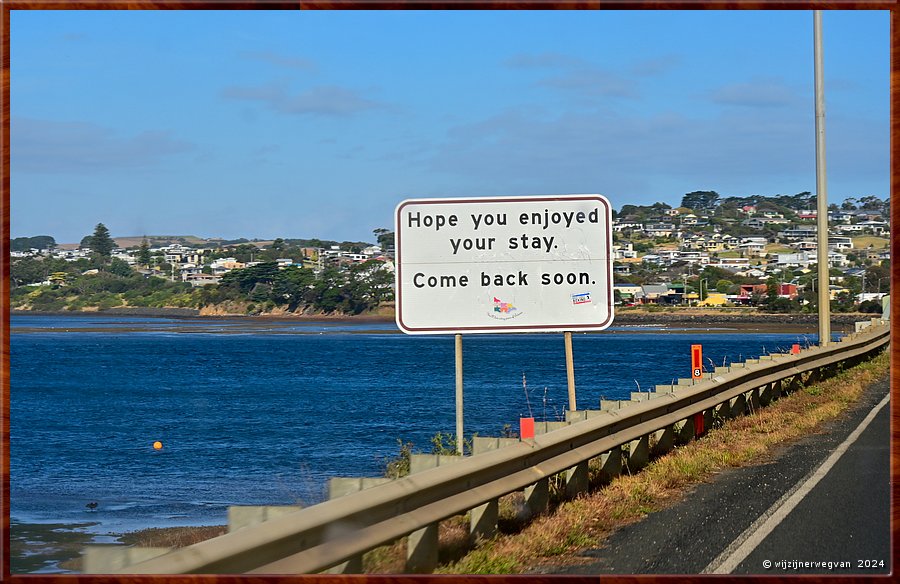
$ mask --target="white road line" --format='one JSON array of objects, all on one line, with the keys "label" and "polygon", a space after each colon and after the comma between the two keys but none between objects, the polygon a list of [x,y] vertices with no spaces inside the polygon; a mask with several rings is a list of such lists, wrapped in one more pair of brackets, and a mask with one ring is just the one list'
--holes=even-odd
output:
[{"label": "white road line", "polygon": [[830,470],[847,450],[858,438],[882,408],[889,402],[890,394],[888,394],[874,407],[860,424],[817,469],[802,479],[780,498],[702,571],[703,574],[730,574],[781,522],[800,502]]}]

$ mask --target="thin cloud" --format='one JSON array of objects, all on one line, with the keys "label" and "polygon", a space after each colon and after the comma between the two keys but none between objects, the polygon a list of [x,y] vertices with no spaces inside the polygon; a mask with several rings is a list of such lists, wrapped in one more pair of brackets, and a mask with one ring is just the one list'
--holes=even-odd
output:
[{"label": "thin cloud", "polygon": [[504,62],[507,67],[528,69],[535,68],[557,68],[583,64],[583,60],[574,58],[563,54],[557,53],[549,52],[538,54],[518,54],[511,57]]},{"label": "thin cloud", "polygon": [[280,113],[298,115],[346,116],[369,110],[384,108],[386,105],[359,95],[356,91],[337,86],[319,86],[297,94],[292,94],[282,85],[273,84],[262,86],[234,86],[225,88],[222,92],[222,96],[231,99],[260,102],[270,109]]},{"label": "thin cloud", "polygon": [[634,63],[631,67],[631,72],[640,76],[657,76],[668,72],[676,68],[681,65],[682,59],[679,55],[667,55],[652,59],[645,60]]},{"label": "thin cloud", "polygon": [[[593,111],[556,114],[552,111],[510,110],[475,123],[458,126],[448,133],[447,140],[436,148],[427,162],[428,168],[476,183],[481,180],[531,189],[539,188],[563,189],[568,185],[593,185],[611,192],[650,174],[660,179],[677,178],[686,183],[716,182],[752,184],[764,175],[768,183],[781,184],[809,177],[814,170],[811,149],[811,116],[799,116],[789,107],[786,111],[761,109],[748,112],[727,111],[712,119],[675,113],[628,117]],[[883,162],[886,143],[868,143],[856,139],[857,158],[869,157]],[[656,193],[659,198],[672,193]],[[835,121],[833,131],[840,129]]]},{"label": "thin cloud", "polygon": [[508,67],[519,69],[549,69],[557,72],[536,82],[537,86],[553,89],[572,95],[578,98],[615,97],[633,97],[637,95],[636,83],[631,79],[616,72],[595,65],[583,59],[556,53],[543,53],[539,54],[518,54],[506,60],[504,64]]},{"label": "thin cloud", "polygon": [[110,128],[87,122],[64,122],[19,117],[11,119],[11,168],[16,171],[50,173],[86,173],[127,169],[150,168],[158,165],[171,156],[194,150],[195,146],[191,143],[174,137],[171,132],[150,130],[131,135],[123,135]]},{"label": "thin cloud", "polygon": [[611,72],[597,68],[585,68],[569,72],[565,74],[545,79],[538,82],[539,86],[547,87],[575,94],[579,97],[594,97],[598,96],[617,97],[633,97],[637,96],[636,82]]},{"label": "thin cloud", "polygon": [[723,105],[730,105],[752,107],[777,107],[790,105],[796,102],[797,97],[796,93],[785,85],[780,80],[768,79],[757,79],[749,82],[731,84],[719,88],[711,93],[710,98],[713,102]]},{"label": "thin cloud", "polygon": [[315,71],[317,67],[312,61],[303,58],[280,54],[272,51],[249,51],[241,54],[242,57],[246,59],[270,64],[281,67],[298,70]]}]

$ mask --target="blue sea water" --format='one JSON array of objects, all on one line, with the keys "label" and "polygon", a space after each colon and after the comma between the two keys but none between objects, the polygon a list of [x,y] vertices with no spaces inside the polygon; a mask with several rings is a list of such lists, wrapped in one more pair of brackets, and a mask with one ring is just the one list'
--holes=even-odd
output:
[{"label": "blue sea water", "polygon": [[[11,519],[22,522],[97,522],[96,533],[118,533],[140,528],[225,523],[228,504],[313,504],[323,499],[329,476],[379,476],[403,439],[426,453],[435,432],[455,432],[454,337],[399,335],[394,324],[359,324],[257,320],[15,315],[11,318],[10,415]],[[689,376],[691,344],[702,344],[707,367],[812,343],[814,338],[795,334],[729,333],[697,331],[668,332],[617,327],[609,332],[574,335],[575,374],[579,409],[597,407],[599,399],[628,399],[630,392]],[[515,428],[521,415],[560,420],[568,403],[562,334],[518,335],[473,335],[464,337],[464,412],[465,434],[499,435],[506,423]],[[86,503],[97,501],[97,511],[88,512]]]}]

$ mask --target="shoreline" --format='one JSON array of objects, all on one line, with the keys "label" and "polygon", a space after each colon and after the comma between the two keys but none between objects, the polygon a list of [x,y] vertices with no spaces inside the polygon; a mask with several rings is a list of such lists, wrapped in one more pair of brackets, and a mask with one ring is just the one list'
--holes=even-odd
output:
[{"label": "shoreline", "polygon": [[[11,309],[10,314],[14,316],[99,316],[122,317],[175,318],[202,321],[245,319],[249,322],[295,322],[390,323],[395,322],[394,314],[365,314],[357,315],[335,314],[300,314],[290,313],[251,315],[241,314],[201,314],[199,309],[173,308],[149,308],[135,307],[100,310],[66,311],[42,311]],[[627,309],[614,312],[613,325],[650,324],[694,324],[698,325],[721,324],[745,324],[768,323],[804,325],[818,325],[818,315],[814,313],[767,313],[742,310],[736,312],[690,308],[654,311]],[[847,324],[879,317],[878,313],[831,313],[830,323]]]},{"label": "shoreline", "polygon": [[10,519],[10,573],[14,575],[35,574],[81,574],[84,546],[182,547],[226,533],[228,525],[194,525],[163,527],[149,526],[129,531],[96,533],[90,530],[100,524],[87,518],[82,522],[30,523]]}]

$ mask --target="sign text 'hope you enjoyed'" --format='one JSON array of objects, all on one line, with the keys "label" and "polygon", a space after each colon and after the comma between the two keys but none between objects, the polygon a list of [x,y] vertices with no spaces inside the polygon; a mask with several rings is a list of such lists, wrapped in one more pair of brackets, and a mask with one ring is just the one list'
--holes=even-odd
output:
[{"label": "sign text 'hope you enjoyed'", "polygon": [[600,195],[556,195],[548,196],[457,199],[410,199],[399,204],[396,210],[396,318],[399,329],[412,334],[474,333],[600,330],[612,324],[612,307],[611,208],[606,198]]}]

